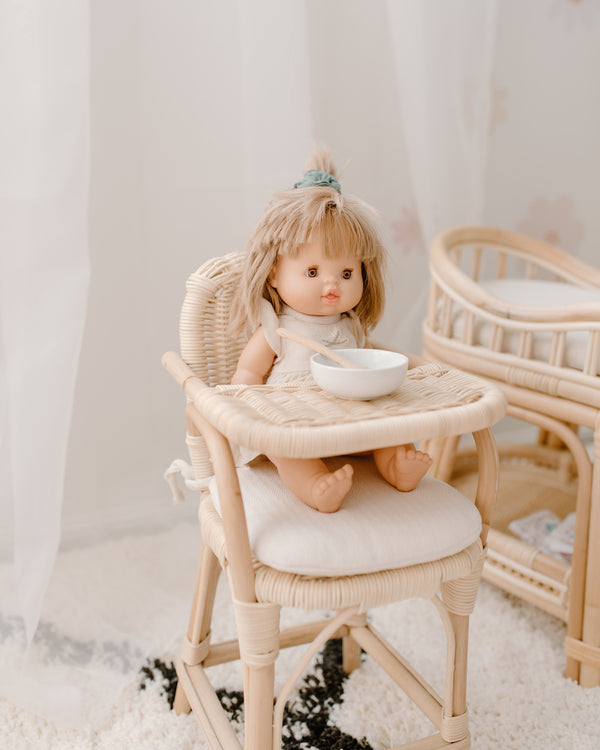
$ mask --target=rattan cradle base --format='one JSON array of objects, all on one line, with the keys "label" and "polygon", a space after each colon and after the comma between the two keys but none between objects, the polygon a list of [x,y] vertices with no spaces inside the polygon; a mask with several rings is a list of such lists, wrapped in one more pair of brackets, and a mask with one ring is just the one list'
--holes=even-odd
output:
[{"label": "rattan cradle base", "polygon": [[[507,414],[563,442],[567,447],[564,467],[546,466],[540,446],[510,446],[513,456],[546,467],[545,479],[518,476],[512,466],[508,470],[517,481],[515,494],[504,492],[495,508],[502,508],[505,501],[515,509],[509,493],[519,504],[543,487],[545,508],[571,460],[574,466],[572,491],[577,493],[573,559],[570,570],[557,570],[554,561],[500,532],[489,535],[489,561],[483,576],[567,622],[565,675],[588,687],[600,686],[600,546],[596,543],[600,530],[600,271],[544,242],[516,233],[489,227],[462,227],[447,230],[436,238],[430,248],[431,283],[427,316],[423,326],[424,359],[452,363],[455,368],[483,377],[501,387],[508,400]],[[451,472],[456,441],[447,441],[434,475],[445,480]],[[590,430],[594,436],[591,454],[581,440],[580,430]],[[513,519],[526,516],[530,501],[516,509]],[[569,300],[561,295],[566,292],[573,295]],[[501,478],[508,467],[503,463]]]}]

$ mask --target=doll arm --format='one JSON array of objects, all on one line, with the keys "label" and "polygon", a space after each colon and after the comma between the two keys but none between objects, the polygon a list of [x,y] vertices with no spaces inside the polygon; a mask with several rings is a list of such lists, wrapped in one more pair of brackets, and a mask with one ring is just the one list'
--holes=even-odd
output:
[{"label": "doll arm", "polygon": [[237,367],[232,379],[232,384],[242,384],[251,385],[264,383],[265,378],[272,366],[276,355],[272,348],[267,342],[261,326],[256,331],[250,339],[243,350],[238,362]]}]

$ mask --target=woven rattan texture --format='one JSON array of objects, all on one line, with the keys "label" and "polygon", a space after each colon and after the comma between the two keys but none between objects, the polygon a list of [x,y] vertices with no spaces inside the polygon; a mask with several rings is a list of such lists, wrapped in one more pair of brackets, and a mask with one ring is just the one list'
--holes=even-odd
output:
[{"label": "woven rattan texture", "polygon": [[[344,577],[314,578],[282,572],[258,563],[255,567],[257,597],[262,601],[276,602],[284,606],[299,607],[305,609],[340,608],[358,604],[360,612],[395,601],[415,597],[432,598],[442,583],[455,579],[464,580],[480,567],[483,553],[481,544],[478,540],[466,549],[454,555],[438,560],[397,569]],[[468,583],[462,592],[465,608],[470,597],[471,609],[476,597],[476,588]],[[454,602],[457,593],[452,592]]]},{"label": "woven rattan texture", "polygon": [[207,262],[188,278],[186,289],[186,294],[180,317],[180,341],[182,357],[202,381],[211,386],[230,382],[241,352],[247,340],[245,335],[232,336],[229,327],[231,309],[233,298],[238,288],[242,253],[232,253],[221,258],[217,258]]},{"label": "woven rattan texture", "polygon": [[[195,406],[213,426],[234,443],[267,455],[303,458],[343,455],[434,437],[460,434],[485,427],[501,418],[505,409],[505,399],[498,390],[469,375],[432,363],[412,370],[399,390],[385,397],[368,401],[351,401],[338,398],[309,383],[291,384],[280,386],[228,386],[199,389],[194,398]],[[197,477],[205,476],[210,467],[195,466]],[[443,410],[443,419],[436,416]]]},{"label": "woven rattan texture", "polygon": [[[257,415],[272,425],[296,427],[342,424],[373,419],[379,419],[383,416],[397,416],[418,413],[473,403],[481,398],[481,389],[474,386],[473,379],[433,363],[410,370],[401,388],[395,393],[366,402],[341,399],[322,390],[312,382],[293,383],[276,386],[218,386],[213,393],[217,397],[235,403],[235,408],[250,415]],[[202,400],[205,406],[210,398],[207,394]],[[447,388],[440,390],[440,382],[447,384]]]}]

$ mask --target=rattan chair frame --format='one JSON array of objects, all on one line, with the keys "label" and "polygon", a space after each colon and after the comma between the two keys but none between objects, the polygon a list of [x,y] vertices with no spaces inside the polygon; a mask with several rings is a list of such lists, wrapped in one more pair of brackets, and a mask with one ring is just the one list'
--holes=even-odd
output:
[{"label": "rattan chair frame", "polygon": [[[287,695],[310,658],[328,638],[343,638],[343,667],[348,673],[360,665],[361,649],[367,651],[427,715],[439,730],[434,736],[403,745],[406,749],[469,748],[471,743],[467,724],[466,675],[469,614],[474,606],[497,483],[497,457],[491,424],[503,416],[506,402],[499,390],[456,372],[459,392],[469,387],[477,389],[477,399],[444,411],[445,418],[436,418],[436,408],[425,414],[406,414],[402,420],[382,419],[380,431],[374,418],[367,423],[352,413],[352,401],[345,405],[352,428],[342,423],[337,433],[333,425],[306,430],[287,430],[271,425],[259,432],[260,418],[247,419],[247,404],[231,404],[229,383],[246,337],[231,338],[226,324],[239,279],[241,255],[236,253],[208,262],[189,278],[181,318],[181,356],[169,351],[162,362],[186,393],[187,442],[197,481],[215,475],[218,488],[221,512],[217,514],[208,489],[203,490],[200,507],[202,542],[197,580],[187,632],[177,665],[178,683],[174,709],[180,713],[193,710],[212,748],[264,750],[281,747],[281,720]],[[246,526],[244,505],[230,443],[248,437],[260,451],[271,447],[275,439],[287,455],[320,455],[325,445],[346,445],[357,450],[389,438],[392,422],[408,436],[451,435],[466,426],[474,435],[481,468],[475,502],[482,517],[481,538],[461,552],[433,562],[358,576],[315,578],[276,571],[253,558]],[[444,696],[440,697],[367,620],[366,609],[413,596],[430,598],[440,615],[448,646]],[[211,665],[240,659],[244,686],[245,720],[243,745],[236,736],[206,674]],[[211,621],[217,583],[221,569],[227,571],[239,635],[236,640],[214,643],[211,637]],[[310,644],[280,694],[273,709],[275,660],[280,649],[301,644]],[[282,605],[333,611],[333,616],[281,631],[278,617]],[[269,388],[255,385],[262,397]]]},{"label": "rattan chair frame", "polygon": [[[431,282],[428,311],[423,328],[425,358],[453,365],[486,378],[503,389],[508,399],[508,415],[540,428],[538,444],[500,444],[499,453],[512,463],[501,463],[504,472],[514,470],[516,459],[551,468],[566,486],[577,484],[575,507],[565,507],[564,514],[576,508],[575,551],[570,565],[547,555],[508,533],[491,528],[484,578],[567,622],[566,653],[566,675],[586,686],[600,685],[600,547],[592,542],[600,532],[600,379],[597,372],[600,349],[600,303],[538,307],[509,303],[488,292],[482,284],[492,279],[543,279],[570,283],[585,289],[600,289],[600,272],[551,245],[522,234],[488,227],[466,226],[449,230],[436,237],[430,249]],[[434,475],[449,481],[457,455],[457,439],[438,447]],[[567,334],[574,332],[585,341],[585,355],[582,370],[565,365]],[[535,358],[533,343],[540,334],[551,338],[547,360]],[[581,438],[579,427],[586,427],[594,434],[592,460]],[[518,338],[518,351],[505,345],[510,336]],[[531,512],[524,501],[521,517]]]}]

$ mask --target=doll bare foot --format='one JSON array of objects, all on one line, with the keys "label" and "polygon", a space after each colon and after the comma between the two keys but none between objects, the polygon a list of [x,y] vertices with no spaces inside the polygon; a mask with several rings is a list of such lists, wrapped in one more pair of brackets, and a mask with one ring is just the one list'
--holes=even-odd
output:
[{"label": "doll bare foot", "polygon": [[353,468],[349,463],[331,473],[322,459],[291,459],[275,457],[269,457],[276,467],[283,482],[301,501],[320,512],[329,513],[336,512],[341,506],[343,500],[350,490],[352,484]]},{"label": "doll bare foot", "polygon": [[404,492],[415,489],[422,477],[426,474],[432,463],[432,459],[428,454],[416,450],[412,445],[403,445],[392,448],[385,448],[374,452],[375,461],[382,476],[397,489]]},{"label": "doll bare foot", "polygon": [[313,502],[308,504],[322,512],[330,513],[335,512],[340,508],[343,500],[348,493],[352,484],[353,468],[350,464],[347,464],[333,472],[327,472],[315,481],[312,487],[312,494]]}]

